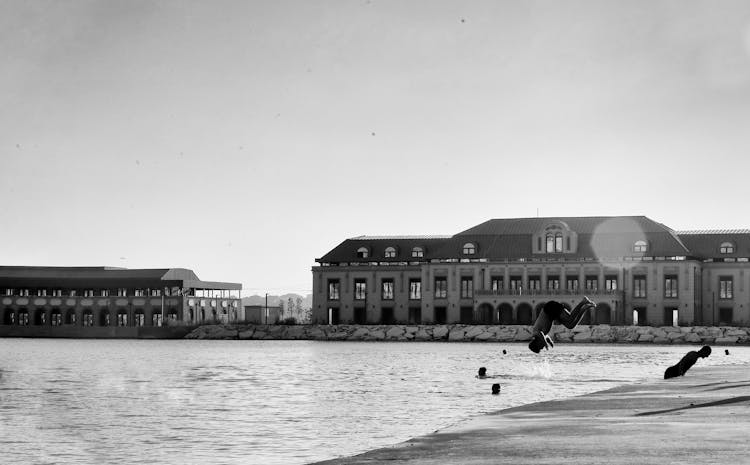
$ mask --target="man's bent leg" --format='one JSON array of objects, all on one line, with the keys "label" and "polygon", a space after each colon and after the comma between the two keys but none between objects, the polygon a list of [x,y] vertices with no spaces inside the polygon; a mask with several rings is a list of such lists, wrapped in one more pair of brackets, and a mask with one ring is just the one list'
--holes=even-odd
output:
[{"label": "man's bent leg", "polygon": [[596,305],[591,300],[584,296],[584,297],[571,312],[563,311],[560,316],[559,320],[566,328],[571,329],[577,326],[585,314],[585,312],[594,307]]}]

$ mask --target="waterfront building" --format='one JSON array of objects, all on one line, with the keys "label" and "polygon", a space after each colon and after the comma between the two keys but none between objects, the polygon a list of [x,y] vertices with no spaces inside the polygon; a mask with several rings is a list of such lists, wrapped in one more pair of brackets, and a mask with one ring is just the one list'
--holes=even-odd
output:
[{"label": "waterfront building", "polygon": [[597,307],[584,318],[583,324],[644,325],[750,325],[750,230],[677,231],[643,216],[620,217],[584,217],[493,219],[451,236],[363,236],[347,239],[317,260],[313,270],[313,322],[327,324],[351,323],[356,324],[532,324],[545,302],[554,299],[572,307],[585,294],[597,302]]},{"label": "waterfront building", "polygon": [[274,324],[281,320],[282,316],[282,312],[281,307],[277,306],[251,305],[245,305],[244,307],[245,323],[262,324]]},{"label": "waterfront building", "polygon": [[[229,323],[244,320],[240,297],[241,284],[235,283],[201,281],[192,270],[176,268],[170,269],[131,269],[107,267],[58,267],[0,266],[0,333],[34,335],[34,330],[8,332],[8,327],[58,328],[60,332],[71,336],[92,334],[111,335],[94,329],[104,327],[143,327],[186,326],[207,323]],[[55,335],[55,330],[46,329],[40,334]]]}]

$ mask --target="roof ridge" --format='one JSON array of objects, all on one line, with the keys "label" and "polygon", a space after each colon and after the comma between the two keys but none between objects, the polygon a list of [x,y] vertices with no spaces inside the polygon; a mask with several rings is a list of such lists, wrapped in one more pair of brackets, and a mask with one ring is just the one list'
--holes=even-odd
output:
[{"label": "roof ridge", "polygon": [[377,235],[370,236],[366,235],[363,235],[354,237],[348,239],[351,240],[396,240],[400,239],[405,240],[435,239],[449,239],[454,236],[448,235],[392,235],[394,236],[385,235],[381,236]]},{"label": "roof ridge", "polygon": [[674,231],[678,235],[698,235],[703,234],[707,235],[716,234],[750,234],[750,229],[744,228],[730,228],[726,229],[698,229],[692,230]]}]

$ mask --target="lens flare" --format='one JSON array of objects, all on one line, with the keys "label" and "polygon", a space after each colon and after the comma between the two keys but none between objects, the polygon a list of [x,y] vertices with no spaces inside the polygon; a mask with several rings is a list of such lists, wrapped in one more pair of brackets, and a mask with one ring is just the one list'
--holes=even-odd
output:
[{"label": "lens flare", "polygon": [[625,217],[609,218],[599,224],[592,233],[590,241],[591,251],[596,260],[602,263],[617,261],[618,265],[627,269],[639,264],[639,261],[623,261],[622,258],[642,255],[648,251],[649,246],[646,233],[638,222],[632,218]]}]

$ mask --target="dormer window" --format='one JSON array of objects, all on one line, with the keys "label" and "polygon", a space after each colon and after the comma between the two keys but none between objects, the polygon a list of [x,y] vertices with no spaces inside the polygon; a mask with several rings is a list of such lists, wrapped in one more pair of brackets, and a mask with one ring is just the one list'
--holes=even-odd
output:
[{"label": "dormer window", "polygon": [[532,235],[531,244],[532,253],[537,254],[553,254],[576,253],[578,249],[577,233],[571,229],[565,222],[559,220],[555,220],[545,224]]},{"label": "dormer window", "polygon": [[420,258],[424,257],[424,249],[421,247],[415,247],[412,249],[411,256],[415,258]]},{"label": "dormer window", "polygon": [[396,249],[393,247],[387,247],[385,250],[384,258],[395,258],[396,256]]},{"label": "dormer window", "polygon": [[465,244],[464,244],[462,249],[464,255],[472,255],[476,253],[476,248],[475,244],[471,243],[467,243]]},{"label": "dormer window", "polygon": [[725,254],[729,254],[734,253],[735,249],[733,244],[729,242],[723,242],[720,246],[720,253]]},{"label": "dormer window", "polygon": [[646,252],[647,250],[647,244],[644,240],[639,240],[634,243],[633,250],[635,252]]},{"label": "dormer window", "polygon": [[546,253],[559,253],[563,251],[563,236],[561,232],[548,232],[546,235]]},{"label": "dormer window", "polygon": [[369,256],[369,252],[368,248],[364,247],[361,247],[357,249],[357,257],[360,258],[368,258]]}]

